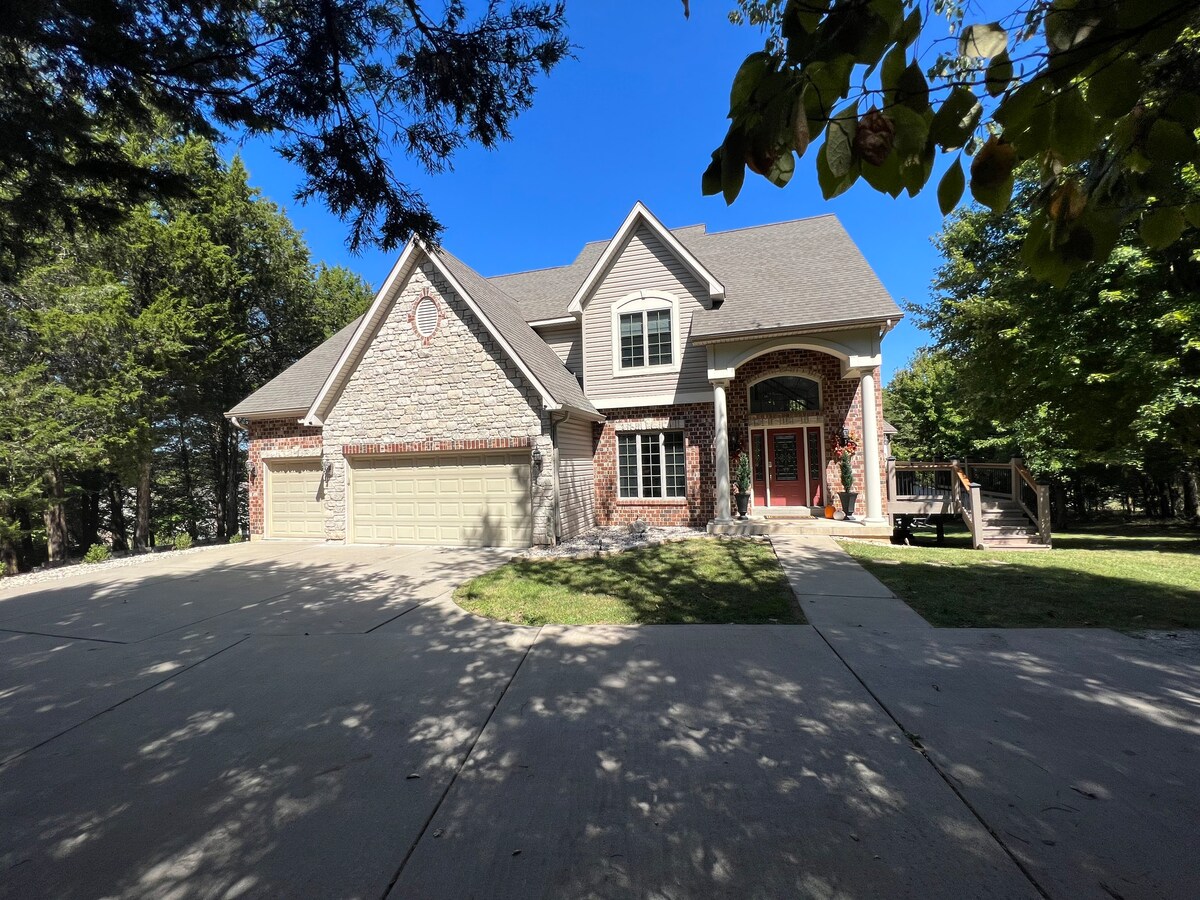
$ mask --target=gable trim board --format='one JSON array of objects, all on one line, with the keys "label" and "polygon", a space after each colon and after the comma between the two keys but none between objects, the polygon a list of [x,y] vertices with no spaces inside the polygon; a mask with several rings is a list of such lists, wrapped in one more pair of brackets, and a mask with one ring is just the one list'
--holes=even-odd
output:
[{"label": "gable trim board", "polygon": [[644,225],[679,259],[706,288],[711,300],[724,300],[725,287],[642,203],[638,201],[587,275],[568,305],[567,311],[573,315],[581,315],[585,304],[639,226]]}]

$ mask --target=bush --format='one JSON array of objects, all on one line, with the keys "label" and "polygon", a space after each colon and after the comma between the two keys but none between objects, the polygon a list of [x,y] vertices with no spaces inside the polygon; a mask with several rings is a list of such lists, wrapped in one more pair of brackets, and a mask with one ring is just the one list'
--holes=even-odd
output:
[{"label": "bush", "polygon": [[243,536],[239,531],[228,538],[228,543],[233,544],[241,543],[245,540]]},{"label": "bush", "polygon": [[175,550],[186,550],[192,548],[194,542],[191,536],[186,533],[180,533],[175,535],[173,542],[173,546]]},{"label": "bush", "polygon": [[111,549],[105,544],[97,543],[90,546],[83,558],[85,564],[101,563],[112,558]]}]

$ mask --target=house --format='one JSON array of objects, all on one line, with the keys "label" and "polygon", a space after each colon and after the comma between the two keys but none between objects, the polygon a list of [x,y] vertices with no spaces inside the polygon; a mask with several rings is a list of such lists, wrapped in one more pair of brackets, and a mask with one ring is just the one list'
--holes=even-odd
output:
[{"label": "house", "polygon": [[249,431],[250,535],[352,542],[522,546],[566,539],[595,524],[707,525],[731,520],[730,462],[747,451],[753,467],[753,511],[780,508],[801,512],[830,503],[841,482],[830,452],[844,429],[861,437],[862,450],[855,462],[860,517],[883,524],[880,373],[882,339],[902,314],[836,218],[831,215],[712,234],[702,225],[669,230],[639,202],[610,240],[587,244],[571,265],[486,278],[446,251],[410,242],[365,314],[228,412]]}]

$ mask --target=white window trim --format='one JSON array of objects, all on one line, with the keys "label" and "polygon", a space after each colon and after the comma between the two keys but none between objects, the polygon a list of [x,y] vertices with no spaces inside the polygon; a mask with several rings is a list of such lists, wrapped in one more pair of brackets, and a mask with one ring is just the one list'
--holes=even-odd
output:
[{"label": "white window trim", "polygon": [[[617,437],[617,502],[658,502],[687,501],[687,440],[680,427],[620,432]],[[683,441],[684,486],[682,495],[667,495],[667,486],[665,436],[668,432],[681,434]],[[656,438],[659,446],[660,483],[663,493],[657,497],[643,495],[644,487],[642,453],[642,439],[646,437]],[[637,496],[621,496],[621,465],[620,448],[621,438],[635,438],[635,451]]]},{"label": "white window trim", "polygon": [[[613,305],[611,313],[612,351],[612,369],[614,378],[625,378],[648,374],[679,373],[681,365],[679,301],[673,294],[656,291],[637,291],[627,295]],[[621,348],[620,319],[621,315],[668,310],[671,316],[671,340],[672,362],[667,364],[647,365],[625,369],[621,367]],[[648,334],[643,330],[643,353],[648,355]]]}]

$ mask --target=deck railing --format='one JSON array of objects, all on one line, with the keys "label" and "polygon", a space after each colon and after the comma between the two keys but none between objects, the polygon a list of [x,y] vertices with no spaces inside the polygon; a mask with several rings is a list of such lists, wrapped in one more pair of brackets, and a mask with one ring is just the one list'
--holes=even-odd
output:
[{"label": "deck railing", "polygon": [[977,462],[954,460],[946,462],[902,461],[891,458],[887,461],[887,474],[889,513],[895,519],[902,516],[960,515],[969,529],[977,547],[982,533],[985,501],[994,507],[997,501],[1013,501],[1037,527],[1040,541],[1048,546],[1051,540],[1049,486],[1038,483],[1018,456],[1005,463]]}]

